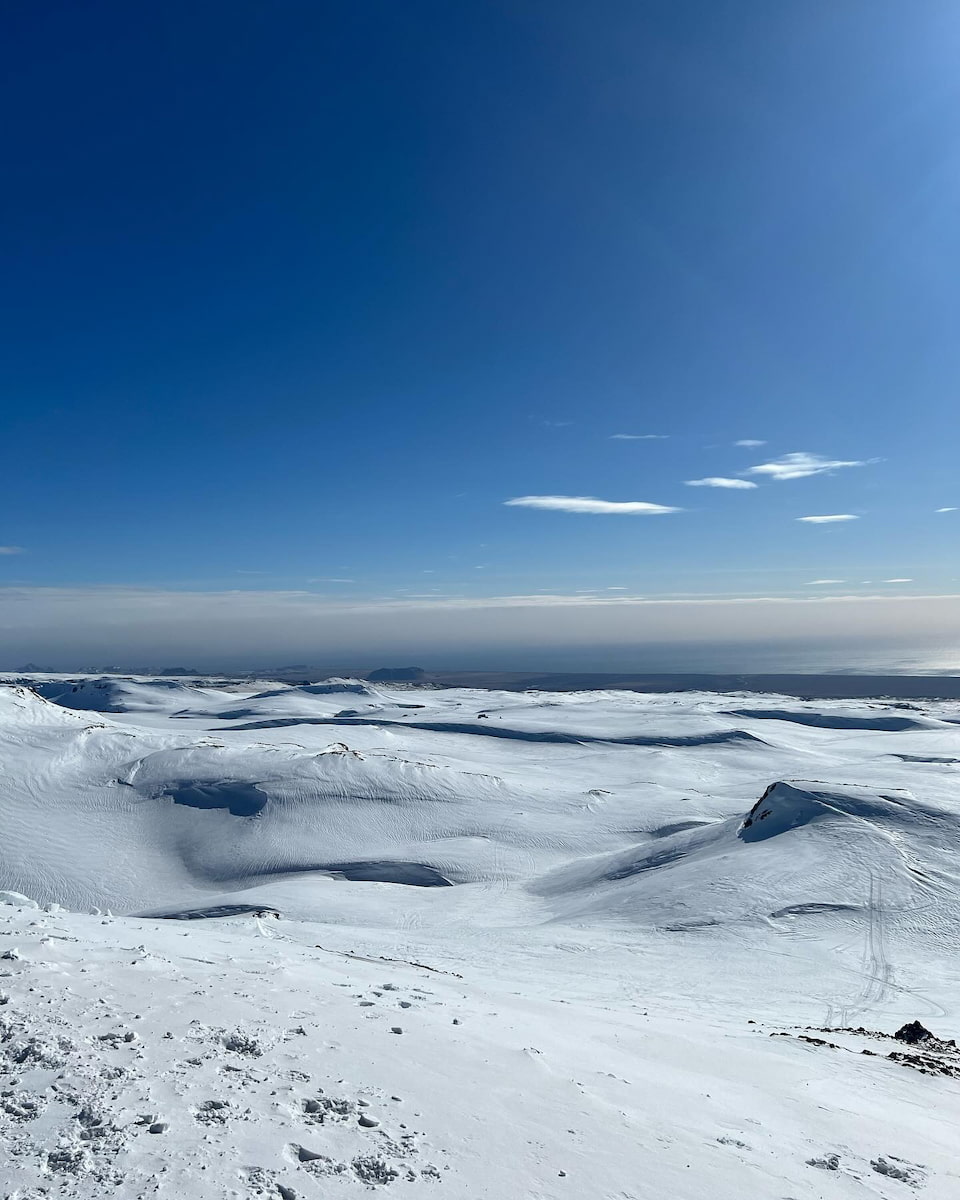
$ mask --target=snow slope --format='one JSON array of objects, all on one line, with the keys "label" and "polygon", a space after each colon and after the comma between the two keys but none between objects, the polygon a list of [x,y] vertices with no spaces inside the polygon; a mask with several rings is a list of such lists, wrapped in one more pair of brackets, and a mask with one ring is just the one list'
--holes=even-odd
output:
[{"label": "snow slope", "polygon": [[960,822],[958,706],[940,703],[903,707],[710,694],[496,693],[337,682],[310,687],[42,677],[36,689],[0,686],[0,888],[12,894],[0,915],[0,1196],[348,1196],[386,1187],[390,1194],[510,1197],[887,1196],[960,1194],[960,1171],[953,1157],[960,1079],[885,1057],[899,1046],[844,1029],[893,1030],[917,1017],[945,1039],[959,1035]]}]

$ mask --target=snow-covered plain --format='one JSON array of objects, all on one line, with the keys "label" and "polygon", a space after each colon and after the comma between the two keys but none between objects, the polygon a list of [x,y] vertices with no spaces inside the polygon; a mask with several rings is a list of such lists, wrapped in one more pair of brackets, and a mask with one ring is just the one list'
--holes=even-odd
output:
[{"label": "snow-covered plain", "polygon": [[0,958],[0,1197],[332,1198],[357,1195],[648,1200],[960,1196],[960,1060],[948,1046],[909,1047],[886,1036],[916,1018],[944,1040],[960,1035],[960,704],[811,701],[741,694],[505,693],[327,682],[309,687],[36,675],[30,686],[0,686]]}]

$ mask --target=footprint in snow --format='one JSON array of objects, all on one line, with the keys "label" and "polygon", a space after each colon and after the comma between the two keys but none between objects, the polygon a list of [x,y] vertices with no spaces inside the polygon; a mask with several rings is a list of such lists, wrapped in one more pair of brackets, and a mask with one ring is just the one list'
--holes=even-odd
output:
[{"label": "footprint in snow", "polygon": [[346,1121],[354,1115],[357,1106],[351,1101],[341,1098],[322,1095],[315,1098],[308,1099],[303,1102],[303,1116],[308,1123],[323,1124],[328,1121]]},{"label": "footprint in snow", "polygon": [[264,1196],[275,1197],[279,1195],[282,1200],[297,1200],[297,1193],[293,1188],[279,1183],[271,1173],[258,1166],[242,1169],[241,1174],[245,1176],[246,1182],[252,1196]]},{"label": "footprint in snow", "polygon": [[229,1118],[231,1105],[229,1101],[216,1099],[211,1099],[200,1104],[194,1113],[195,1119],[201,1124],[225,1124]]}]

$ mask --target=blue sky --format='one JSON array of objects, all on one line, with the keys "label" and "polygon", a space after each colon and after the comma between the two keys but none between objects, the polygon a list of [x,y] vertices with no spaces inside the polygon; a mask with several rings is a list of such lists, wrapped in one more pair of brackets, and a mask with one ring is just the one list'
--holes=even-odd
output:
[{"label": "blue sky", "polygon": [[[958,591],[956,552],[958,472],[960,106],[960,16],[954,3],[601,0],[230,4],[129,4],[23,6],[7,17],[0,99],[16,117],[3,131],[3,504],[0,597],[71,594],[81,621],[97,588],[141,589],[144,594],[313,593],[341,605],[523,596],[766,597],[828,593],[948,595]],[[579,512],[504,503],[544,495],[662,506],[678,512]],[[717,476],[757,487],[688,486]],[[845,522],[807,523],[804,516],[850,516]]]}]

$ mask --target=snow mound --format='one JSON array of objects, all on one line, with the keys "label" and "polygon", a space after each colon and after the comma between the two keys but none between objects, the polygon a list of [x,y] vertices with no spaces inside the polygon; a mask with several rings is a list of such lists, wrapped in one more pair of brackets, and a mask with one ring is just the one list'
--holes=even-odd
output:
[{"label": "snow mound", "polygon": [[28,726],[43,727],[50,729],[59,726],[75,729],[81,724],[87,723],[85,718],[42,697],[31,687],[22,686],[0,687],[0,729],[23,728]]},{"label": "snow mound", "polygon": [[736,834],[744,842],[762,841],[821,820],[847,818],[873,825],[878,829],[908,831],[922,837],[940,834],[956,837],[960,834],[960,819],[956,814],[929,806],[908,795],[878,795],[863,789],[838,787],[810,781],[782,781],[771,784],[744,819]]},{"label": "snow mound", "polygon": [[[530,884],[530,891],[547,899],[556,915],[651,921],[675,930],[786,915],[814,915],[861,912],[868,906],[874,874],[883,875],[886,903],[907,910],[955,887],[953,857],[960,845],[960,814],[918,801],[907,793],[880,794],[864,789],[793,780],[772,783],[743,819],[732,818],[654,838],[630,849],[573,862]],[[939,883],[929,865],[936,859],[946,872]]]},{"label": "snow mound", "polygon": [[68,709],[103,713],[148,712],[167,712],[187,704],[196,705],[198,698],[211,695],[209,691],[177,681],[152,678],[148,683],[107,676],[100,678],[70,679],[39,681],[31,685],[33,691],[43,698]]},{"label": "snow mound", "polygon": [[235,696],[229,706],[197,705],[195,696],[192,707],[176,715],[181,716],[207,716],[223,721],[247,721],[262,717],[270,721],[279,720],[292,724],[319,717],[356,716],[362,712],[368,714],[384,711],[385,700],[361,681],[335,680],[316,684],[272,689],[247,695],[238,707]]},{"label": "snow mound", "polygon": [[[191,734],[173,736],[104,719],[94,724],[25,690],[0,693],[8,720],[0,720],[0,752],[9,769],[0,796],[0,887],[75,909],[106,908],[119,912],[196,904],[199,895],[244,889],[287,877],[325,875],[347,881],[435,888],[469,880],[500,879],[520,873],[534,846],[548,844],[537,823],[531,830],[509,814],[522,808],[522,797],[496,776],[380,751],[369,756],[338,744],[309,751],[299,746],[233,741],[230,745]],[[492,830],[483,830],[480,813],[499,813]]]},{"label": "snow mound", "polygon": [[363,682],[346,678],[341,678],[314,684],[300,686],[296,690],[306,695],[349,694],[373,696],[377,694]]}]

